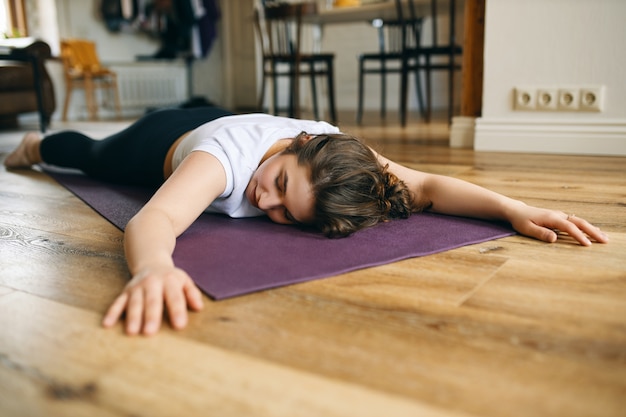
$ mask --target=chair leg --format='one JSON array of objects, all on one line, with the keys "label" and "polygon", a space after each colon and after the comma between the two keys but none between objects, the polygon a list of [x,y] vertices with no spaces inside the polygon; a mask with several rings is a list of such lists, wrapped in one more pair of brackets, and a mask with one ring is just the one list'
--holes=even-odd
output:
[{"label": "chair leg", "polygon": [[88,110],[90,120],[97,120],[97,105],[95,101],[95,89],[93,81],[90,77],[85,77],[85,90],[86,102]]},{"label": "chair leg", "polygon": [[62,118],[63,122],[67,121],[67,116],[71,95],[73,90],[72,89],[71,82],[67,81],[66,80],[67,85],[66,86],[66,92],[63,109]]},{"label": "chair leg", "polygon": [[401,126],[406,127],[407,117],[408,84],[408,58],[404,57],[402,63],[401,73],[400,90],[400,118]]},{"label": "chair leg", "polygon": [[114,96],[114,102],[116,114],[116,118],[120,121],[122,117],[121,110],[121,106],[119,97],[119,93],[117,81],[117,77],[113,75],[111,88]]},{"label": "chair leg", "polygon": [[381,78],[381,105],[380,114],[382,119],[386,119],[386,77],[387,73],[386,68],[386,62],[383,58],[381,61],[381,70],[380,74]]},{"label": "chair leg", "polygon": [[288,113],[289,117],[294,118],[299,118],[299,84],[298,86],[299,81],[295,75],[295,68],[291,65],[289,80],[289,87],[287,91],[290,91],[289,98],[289,109]]},{"label": "chair leg", "polygon": [[364,93],[364,61],[361,56],[359,59],[359,69],[358,92],[358,103],[356,119],[357,124],[361,125],[362,121]]},{"label": "chair leg", "polygon": [[451,123],[452,116],[453,112],[454,100],[454,59],[451,54],[450,58],[450,65],[448,68],[448,123]]},{"label": "chair leg", "polygon": [[315,76],[316,76],[315,69],[315,64],[314,62],[310,62],[309,71],[310,69],[311,85],[311,90],[314,113],[315,120],[319,120],[319,113],[317,95],[316,83]]},{"label": "chair leg", "polygon": [[429,124],[431,120],[432,106],[432,82],[431,84],[432,74],[430,58],[427,54],[426,58],[425,73],[426,82],[425,80],[426,86],[426,114],[425,121]]},{"label": "chair leg", "polygon": [[335,105],[335,100],[334,77],[334,69],[333,62],[332,58],[328,60],[326,65],[327,69],[328,94],[329,102],[329,109],[331,121],[334,124],[336,124],[338,120]]},{"label": "chair leg", "polygon": [[276,64],[272,62],[272,95],[273,95],[272,99],[273,113],[274,115],[278,115],[278,95],[277,78],[278,78],[276,74]]},{"label": "chair leg", "polygon": [[267,74],[265,71],[265,64],[263,64],[263,70],[262,79],[261,90],[259,95],[258,104],[258,108],[260,111],[264,111],[264,103],[266,86]]},{"label": "chair leg", "polygon": [[426,112],[424,104],[424,99],[422,89],[422,79],[419,64],[415,71],[415,76],[416,92],[420,114],[422,118],[426,119]]}]

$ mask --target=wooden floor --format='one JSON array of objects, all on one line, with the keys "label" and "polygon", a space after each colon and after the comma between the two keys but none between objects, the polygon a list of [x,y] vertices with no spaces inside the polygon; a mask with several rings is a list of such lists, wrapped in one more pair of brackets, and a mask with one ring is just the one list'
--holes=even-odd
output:
[{"label": "wooden floor", "polygon": [[[188,329],[177,333],[167,328],[153,338],[124,336],[121,327],[105,330],[99,326],[102,314],[129,278],[122,253],[122,233],[45,175],[34,171],[7,172],[0,167],[0,416],[413,416],[625,416],[626,411],[626,158],[482,153],[447,148],[448,127],[442,122],[400,129],[393,121],[381,128],[373,117],[361,129],[344,122],[343,130],[364,135],[382,153],[418,169],[456,176],[537,205],[560,209],[586,218],[608,232],[612,243],[584,248],[565,238],[552,245],[517,236],[321,280],[217,302],[206,299],[204,312],[192,314]],[[14,147],[24,132],[0,132],[0,160]],[[84,124],[71,125],[95,134],[116,130],[119,124]]]}]

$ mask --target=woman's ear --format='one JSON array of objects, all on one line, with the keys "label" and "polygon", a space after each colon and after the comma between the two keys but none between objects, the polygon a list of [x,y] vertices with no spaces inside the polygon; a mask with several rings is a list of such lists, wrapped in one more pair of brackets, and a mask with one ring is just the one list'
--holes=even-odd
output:
[{"label": "woman's ear", "polygon": [[310,134],[309,134],[304,131],[303,131],[297,135],[295,139],[299,141],[301,141],[301,143],[305,143],[312,139],[315,136]]}]

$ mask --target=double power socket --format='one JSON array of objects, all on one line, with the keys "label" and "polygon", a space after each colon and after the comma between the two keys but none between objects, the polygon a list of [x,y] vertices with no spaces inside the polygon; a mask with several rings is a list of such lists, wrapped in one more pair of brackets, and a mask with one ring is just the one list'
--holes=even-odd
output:
[{"label": "double power socket", "polygon": [[599,112],[603,111],[605,89],[604,86],[580,86],[576,87],[516,87],[514,90],[514,110],[531,111],[569,111],[592,112]]}]

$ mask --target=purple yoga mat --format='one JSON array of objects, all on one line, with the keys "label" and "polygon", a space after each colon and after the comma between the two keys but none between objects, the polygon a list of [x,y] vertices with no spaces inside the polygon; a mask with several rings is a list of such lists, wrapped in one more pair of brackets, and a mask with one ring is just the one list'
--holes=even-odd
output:
[{"label": "purple yoga mat", "polygon": [[[327,277],[362,268],[389,263],[407,258],[427,255],[467,245],[513,235],[512,229],[505,225],[477,220],[428,213],[416,214],[405,220],[390,221],[356,233],[347,238],[329,239],[318,233],[294,227],[275,224],[265,217],[242,219],[232,219],[225,216],[204,213],[178,240],[174,255],[176,265],[188,272],[200,289],[215,299],[222,299],[286,285]],[[150,197],[151,190],[137,187],[113,185],[95,180],[85,176],[47,171],[55,179],[116,226],[122,230],[130,219]]]}]

